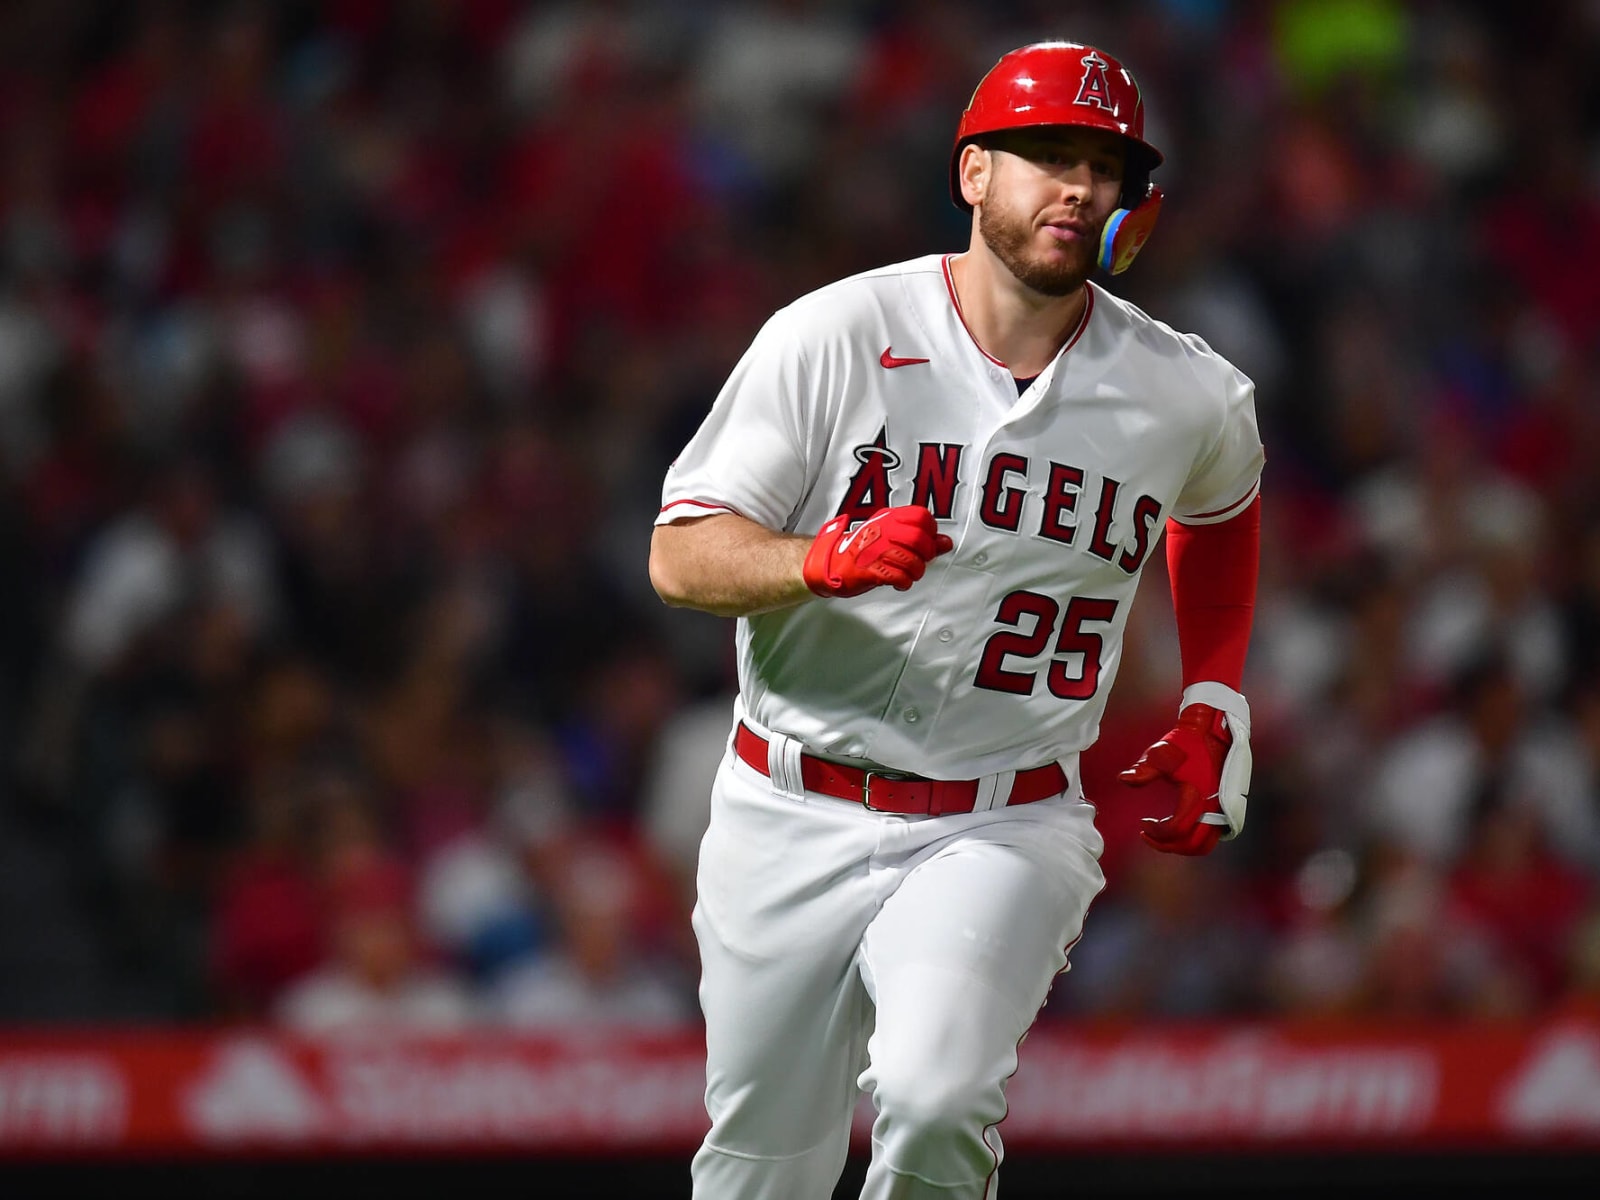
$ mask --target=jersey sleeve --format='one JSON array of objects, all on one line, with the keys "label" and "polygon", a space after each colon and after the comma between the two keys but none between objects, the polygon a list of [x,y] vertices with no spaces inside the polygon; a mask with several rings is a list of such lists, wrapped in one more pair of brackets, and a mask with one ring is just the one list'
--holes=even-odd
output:
[{"label": "jersey sleeve", "polygon": [[1210,445],[1198,456],[1171,516],[1184,524],[1206,524],[1225,521],[1238,514],[1258,495],[1264,454],[1257,421],[1253,381],[1229,364],[1224,363],[1221,424]]},{"label": "jersey sleeve", "polygon": [[656,525],[729,511],[776,530],[785,530],[807,487],[808,401],[811,382],[804,349],[789,310],[781,310],[770,318],[733,369],[702,423],[667,471]]}]

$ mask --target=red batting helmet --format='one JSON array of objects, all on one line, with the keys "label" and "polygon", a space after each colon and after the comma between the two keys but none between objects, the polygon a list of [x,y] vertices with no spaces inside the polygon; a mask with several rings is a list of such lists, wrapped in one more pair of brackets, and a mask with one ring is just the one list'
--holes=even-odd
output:
[{"label": "red batting helmet", "polygon": [[[1164,160],[1161,152],[1144,140],[1144,111],[1140,90],[1131,73],[1114,57],[1094,47],[1076,42],[1052,41],[1027,45],[1006,53],[979,82],[960,121],[950,162],[950,187],[953,200],[965,213],[972,210],[960,193],[959,162],[963,146],[987,133],[1041,126],[1073,126],[1105,130],[1125,138],[1127,153],[1121,208],[1108,223],[1107,237],[1100,263],[1115,274],[1126,268],[1152,228],[1162,195],[1149,181],[1150,171]],[[1111,243],[1123,225],[1122,240],[1113,252]]]},{"label": "red batting helmet", "polygon": [[1006,53],[978,84],[960,121],[951,162],[952,199],[966,212],[971,209],[961,197],[957,170],[962,147],[981,134],[1038,126],[1075,126],[1107,130],[1128,140],[1129,166],[1143,176],[1164,160],[1161,152],[1144,140],[1144,111],[1140,91],[1130,72],[1116,58],[1094,47],[1069,41],[1038,42]]}]

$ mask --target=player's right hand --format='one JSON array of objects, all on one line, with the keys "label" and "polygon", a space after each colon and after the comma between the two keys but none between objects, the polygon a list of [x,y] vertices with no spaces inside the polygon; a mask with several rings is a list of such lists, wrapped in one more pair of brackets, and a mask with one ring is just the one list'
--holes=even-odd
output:
[{"label": "player's right hand", "polygon": [[953,539],[939,532],[932,512],[919,504],[882,509],[852,531],[849,514],[842,514],[824,524],[809,549],[803,564],[803,578],[812,592],[822,597],[852,597],[886,584],[904,592],[923,576],[930,560],[953,549]]}]

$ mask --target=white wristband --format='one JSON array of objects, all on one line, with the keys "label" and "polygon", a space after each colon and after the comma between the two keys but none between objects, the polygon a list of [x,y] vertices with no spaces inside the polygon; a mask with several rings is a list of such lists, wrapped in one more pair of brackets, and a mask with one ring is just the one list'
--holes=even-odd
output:
[{"label": "white wristband", "polygon": [[1223,763],[1217,799],[1220,812],[1211,812],[1202,817],[1204,822],[1226,826],[1220,840],[1229,840],[1237,836],[1244,826],[1247,798],[1253,767],[1253,755],[1250,745],[1250,712],[1248,703],[1241,693],[1218,682],[1208,681],[1194,684],[1185,689],[1180,700],[1180,711],[1192,703],[1206,704],[1223,713],[1232,741]]},{"label": "white wristband", "polygon": [[1219,682],[1207,681],[1193,684],[1183,690],[1180,700],[1179,711],[1193,703],[1202,703],[1215,708],[1242,723],[1248,736],[1251,723],[1250,709],[1247,699],[1239,692]]}]

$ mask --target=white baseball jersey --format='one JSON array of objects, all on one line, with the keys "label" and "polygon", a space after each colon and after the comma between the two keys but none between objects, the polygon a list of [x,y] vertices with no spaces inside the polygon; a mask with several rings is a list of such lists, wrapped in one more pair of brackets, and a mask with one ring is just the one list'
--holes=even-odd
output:
[{"label": "white baseball jersey", "polygon": [[810,535],[843,510],[866,516],[887,505],[926,504],[955,544],[906,592],[882,586],[855,598],[819,600],[737,621],[740,703],[755,723],[798,739],[815,751],[936,778],[967,778],[1073,759],[1092,742],[1119,663],[1122,635],[1138,582],[1168,518],[1203,524],[1233,517],[1256,496],[1263,460],[1251,381],[1195,336],[1181,334],[1092,283],[1081,322],[1053,361],[1020,396],[1009,370],[982,350],[964,324],[946,256],[933,255],[855,275],[806,295],[771,316],[735,369],[701,426],[667,473],[658,524],[730,510],[776,530]]}]

